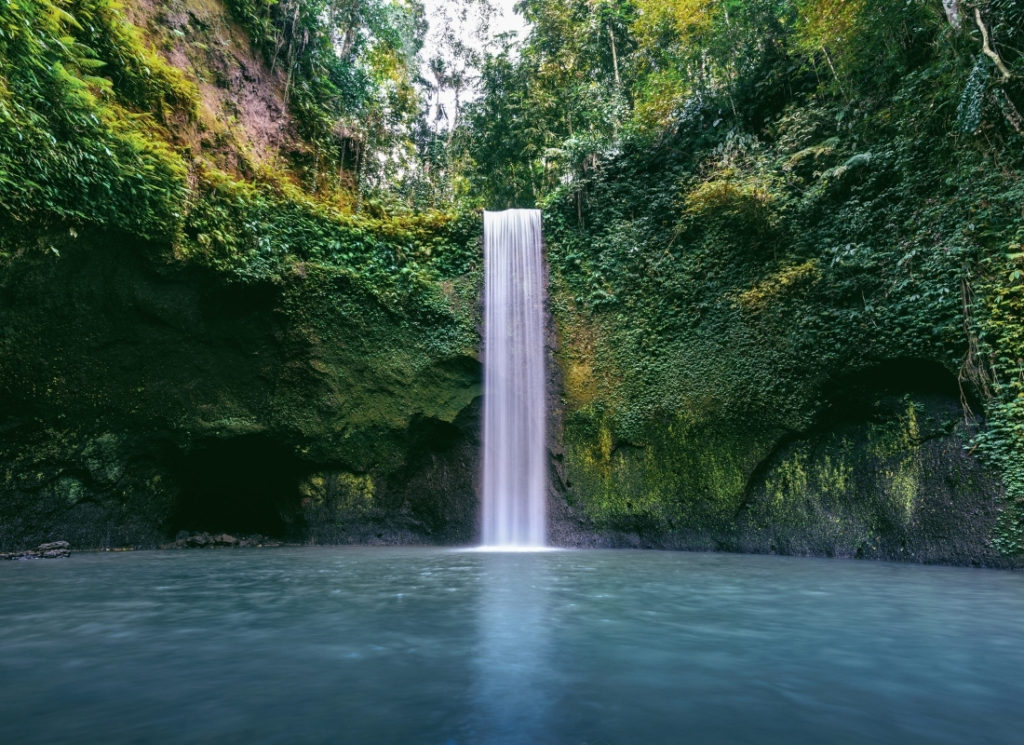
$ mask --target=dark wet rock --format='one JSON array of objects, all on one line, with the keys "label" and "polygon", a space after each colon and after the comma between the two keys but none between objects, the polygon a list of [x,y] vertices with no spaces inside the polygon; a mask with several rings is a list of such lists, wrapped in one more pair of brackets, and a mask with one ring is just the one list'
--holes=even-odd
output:
[{"label": "dark wet rock", "polygon": [[[910,366],[914,376],[902,378],[891,364],[876,375],[854,381],[834,381],[825,386],[821,411],[806,428],[788,431],[757,430],[756,419],[730,424],[722,419],[711,429],[689,430],[676,420],[651,420],[633,441],[615,440],[607,422],[576,419],[562,452],[549,445],[551,543],[560,546],[588,548],[645,548],[762,553],[1001,567],[1020,566],[1022,560],[1001,556],[990,541],[1003,497],[1001,481],[992,466],[970,454],[969,446],[985,422],[965,413],[956,378],[940,370],[927,377],[928,366]],[[593,445],[604,432],[605,450]],[[732,426],[733,439],[719,436]]]},{"label": "dark wet rock", "polygon": [[66,558],[70,556],[70,544],[66,541],[56,541],[42,544],[38,546],[36,550],[39,554],[41,558]]},{"label": "dark wet rock", "polygon": [[0,553],[0,560],[22,560],[43,559],[66,558],[70,557],[70,544],[66,541],[55,541],[41,544],[34,549],[31,549],[20,552],[4,553]]},{"label": "dark wet rock", "polygon": [[162,549],[217,548],[253,547],[279,547],[282,543],[259,534],[255,534],[239,537],[226,533],[212,535],[208,532],[192,533],[185,531],[179,531],[174,542],[161,545]]},{"label": "dark wet rock", "polygon": [[200,533],[189,536],[186,540],[186,545],[189,547],[204,547],[209,545],[213,542],[208,533]]}]

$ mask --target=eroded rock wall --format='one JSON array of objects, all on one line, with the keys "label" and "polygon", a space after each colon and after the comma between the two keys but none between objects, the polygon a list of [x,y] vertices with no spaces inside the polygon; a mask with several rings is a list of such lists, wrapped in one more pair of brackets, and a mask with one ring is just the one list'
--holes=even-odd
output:
[{"label": "eroded rock wall", "polygon": [[[301,542],[468,542],[474,535],[479,364],[472,348],[440,347],[421,326],[432,322],[383,307],[344,273],[298,264],[288,276],[249,283],[167,260],[166,252],[125,235],[97,234],[55,243],[53,251],[28,251],[10,262],[0,280],[0,469],[0,550],[13,550],[58,537],[77,547],[159,545],[181,530],[258,533]],[[439,316],[434,324],[457,323]]]}]

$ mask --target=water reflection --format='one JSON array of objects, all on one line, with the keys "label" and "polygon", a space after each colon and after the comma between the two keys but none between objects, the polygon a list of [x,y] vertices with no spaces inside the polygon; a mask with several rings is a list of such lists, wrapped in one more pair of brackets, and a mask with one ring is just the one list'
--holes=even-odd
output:
[{"label": "water reflection", "polygon": [[477,642],[474,664],[477,682],[474,688],[474,741],[491,745],[514,745],[544,742],[552,705],[551,692],[545,682],[548,673],[551,629],[549,588],[550,582],[550,555],[537,554],[493,553],[480,556],[483,567],[477,610]]},{"label": "water reflection", "polygon": [[63,563],[0,566],[0,744],[47,745],[57,742],[181,745],[557,745],[721,743],[864,745],[1019,745],[1024,727],[1024,576],[1017,573],[743,556],[589,551],[524,554],[488,554],[425,549],[282,550],[184,554],[84,555]]}]

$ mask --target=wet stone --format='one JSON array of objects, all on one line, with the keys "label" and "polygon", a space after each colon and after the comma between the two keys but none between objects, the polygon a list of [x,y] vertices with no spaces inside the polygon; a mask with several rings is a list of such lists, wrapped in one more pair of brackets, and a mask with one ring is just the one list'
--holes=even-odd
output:
[{"label": "wet stone", "polygon": [[66,558],[70,557],[70,544],[66,541],[55,541],[41,544],[35,548],[20,552],[6,553],[0,553],[0,560],[22,560],[43,559]]}]

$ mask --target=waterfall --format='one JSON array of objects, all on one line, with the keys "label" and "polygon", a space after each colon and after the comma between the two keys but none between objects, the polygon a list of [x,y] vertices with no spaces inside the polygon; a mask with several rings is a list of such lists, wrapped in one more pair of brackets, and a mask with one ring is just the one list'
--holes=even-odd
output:
[{"label": "waterfall", "polygon": [[545,382],[545,354],[543,333],[544,285],[540,211],[519,209],[484,213],[485,321],[484,371],[483,545],[491,547],[543,547],[546,543]]}]

